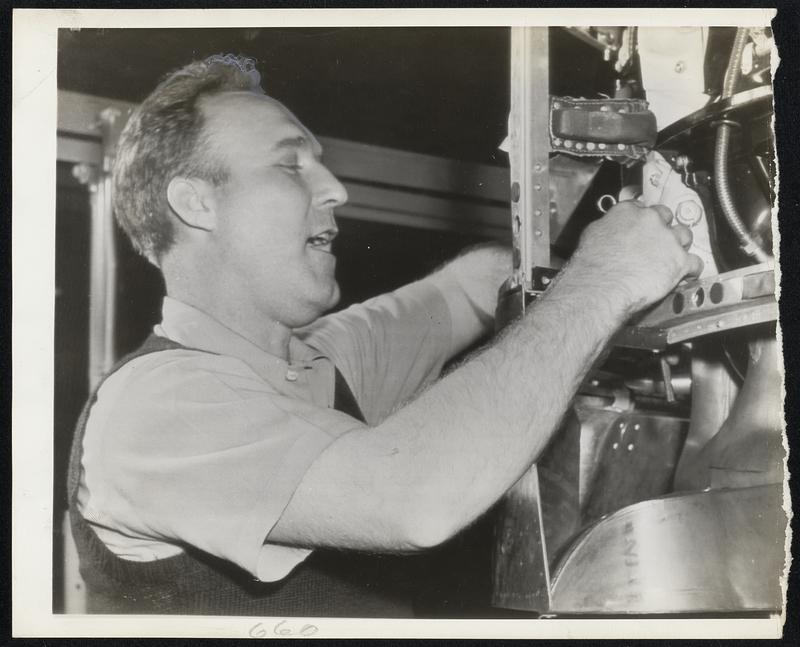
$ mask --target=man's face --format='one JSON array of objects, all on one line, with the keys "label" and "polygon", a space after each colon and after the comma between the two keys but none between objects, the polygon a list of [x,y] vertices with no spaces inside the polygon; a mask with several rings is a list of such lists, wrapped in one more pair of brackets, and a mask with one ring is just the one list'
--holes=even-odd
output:
[{"label": "man's face", "polygon": [[291,328],[308,324],[337,303],[340,293],[334,276],[335,264],[330,242],[337,233],[333,209],[347,201],[347,191],[320,161],[321,148],[313,135],[284,107],[270,98],[243,92],[212,96],[203,105],[211,155],[217,155],[228,171],[228,181],[215,190],[216,228],[213,233],[213,244],[233,293],[243,295],[262,315]]}]

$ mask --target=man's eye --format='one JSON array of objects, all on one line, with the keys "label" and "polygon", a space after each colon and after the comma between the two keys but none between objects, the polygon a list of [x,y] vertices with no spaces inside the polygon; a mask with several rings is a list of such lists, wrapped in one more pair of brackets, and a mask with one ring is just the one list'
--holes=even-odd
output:
[{"label": "man's eye", "polygon": [[301,159],[296,155],[291,155],[283,157],[278,163],[278,166],[283,169],[289,172],[295,173],[299,172],[302,168]]}]

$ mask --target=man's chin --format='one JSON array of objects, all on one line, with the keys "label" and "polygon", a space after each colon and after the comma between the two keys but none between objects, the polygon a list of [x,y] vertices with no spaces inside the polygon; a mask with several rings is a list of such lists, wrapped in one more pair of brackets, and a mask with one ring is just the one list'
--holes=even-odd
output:
[{"label": "man's chin", "polygon": [[338,283],[334,282],[333,288],[332,288],[328,306],[325,310],[326,311],[333,309],[337,305],[338,305],[341,299],[341,292]]}]

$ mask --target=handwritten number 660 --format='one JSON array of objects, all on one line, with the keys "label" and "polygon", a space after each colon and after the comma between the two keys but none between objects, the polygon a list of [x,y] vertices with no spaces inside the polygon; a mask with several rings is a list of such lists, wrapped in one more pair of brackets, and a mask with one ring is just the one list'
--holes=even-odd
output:
[{"label": "handwritten number 660", "polygon": [[[312,624],[308,624],[302,625],[299,629],[295,626],[290,625],[285,619],[272,626],[272,635],[287,637],[292,636],[310,637],[318,632],[318,627]],[[249,635],[254,638],[267,638],[269,631],[263,624],[259,622],[250,629]]]}]

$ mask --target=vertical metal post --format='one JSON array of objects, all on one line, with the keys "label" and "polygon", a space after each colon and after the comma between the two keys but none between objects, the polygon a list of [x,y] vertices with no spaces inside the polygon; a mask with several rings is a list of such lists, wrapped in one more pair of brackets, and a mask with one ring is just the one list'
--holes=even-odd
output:
[{"label": "vertical metal post", "polygon": [[[550,266],[549,114],[549,48],[548,27],[513,27],[511,32],[511,112],[509,120],[511,200],[514,264],[511,287],[523,286],[522,309],[524,309],[524,291],[533,289],[533,268]],[[550,576],[544,530],[538,470],[535,464],[507,494],[498,512],[494,573],[493,602],[496,606],[543,613],[550,609]]]},{"label": "vertical metal post", "polygon": [[89,385],[91,391],[113,365],[115,360],[116,292],[116,254],[112,201],[111,174],[116,146],[120,131],[121,113],[117,109],[107,108],[100,113],[100,125],[103,141],[102,169],[96,181],[90,185],[92,218],[91,237],[91,251],[89,367]]},{"label": "vertical metal post", "polygon": [[550,267],[550,205],[549,160],[550,145],[549,130],[549,44],[548,27],[512,27],[511,32],[511,100],[509,124],[510,152],[511,206],[514,255],[514,282],[531,290],[533,267]]},{"label": "vertical metal post", "polygon": [[[114,233],[111,172],[117,143],[124,121],[119,110],[108,108],[99,113],[99,128],[102,135],[103,155],[100,168],[86,163],[75,165],[73,175],[82,183],[87,185],[90,193],[90,272],[88,385],[90,393],[94,390],[101,379],[112,367],[116,359],[115,337],[116,315],[117,252]],[[64,539],[64,597],[66,613],[86,613],[86,589],[79,572],[78,557],[67,513],[62,524]]]}]

